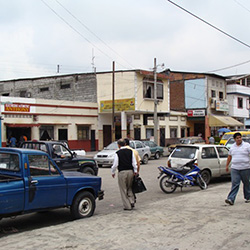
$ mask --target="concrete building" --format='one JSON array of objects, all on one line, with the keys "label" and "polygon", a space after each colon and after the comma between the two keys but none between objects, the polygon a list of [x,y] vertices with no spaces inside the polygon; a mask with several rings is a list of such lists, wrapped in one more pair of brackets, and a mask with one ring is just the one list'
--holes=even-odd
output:
[{"label": "concrete building", "polygon": [[236,118],[237,119],[243,123],[246,128],[250,128],[249,110],[250,94],[250,75],[238,75],[236,76],[231,76],[226,79],[227,83],[227,94],[229,105],[229,115]]},{"label": "concrete building", "polygon": [[[8,97],[12,105],[19,105],[17,109],[22,110],[20,105],[29,105],[29,112],[15,112],[6,110],[6,105],[2,103],[2,112],[4,116],[3,129],[3,144],[6,144],[7,139],[10,134],[15,132],[16,136],[24,132],[27,134],[29,139],[41,139],[45,130],[51,139],[62,140],[67,139],[71,148],[84,148],[85,150],[100,149],[107,145],[113,140],[127,136],[137,139],[152,139],[154,135],[154,124],[153,120],[154,110],[154,77],[153,72],[140,70],[131,70],[129,71],[116,71],[114,75],[115,79],[114,100],[115,104],[114,121],[112,124],[112,76],[113,72],[106,72],[65,75],[60,75],[45,77],[9,80],[0,82],[0,93],[3,99]],[[166,146],[166,138],[186,135],[186,112],[170,111],[169,96],[169,83],[167,74],[157,74],[157,106],[158,124],[157,131],[160,145]],[[81,139],[80,133],[85,135],[84,139]],[[115,131],[112,134],[112,125]],[[21,97],[21,99],[13,98],[11,97]],[[79,131],[82,126],[83,128],[82,132]]]},{"label": "concrete building", "polygon": [[218,135],[217,130],[222,127],[227,127],[231,129],[239,129],[244,127],[244,124],[229,115],[229,104],[227,98],[227,83],[224,77],[215,74],[184,72],[171,71],[169,78],[170,80],[170,109],[178,111],[186,111],[188,115],[187,122],[187,132],[188,136],[195,136],[202,133],[203,138],[207,141],[211,134]]},{"label": "concrete building", "polygon": [[32,98],[8,97],[1,96],[1,115],[3,119],[1,122],[1,130],[2,145],[6,147],[8,139],[12,134],[16,138],[18,142],[20,137],[24,135],[30,140],[67,140],[70,148],[75,149],[96,150],[98,147],[98,141],[96,136],[98,113],[98,108],[96,103],[71,101],[63,101]]}]

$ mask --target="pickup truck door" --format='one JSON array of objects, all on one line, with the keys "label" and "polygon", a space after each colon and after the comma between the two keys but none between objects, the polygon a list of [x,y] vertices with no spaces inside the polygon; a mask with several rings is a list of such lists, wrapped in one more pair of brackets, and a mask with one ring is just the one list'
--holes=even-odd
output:
[{"label": "pickup truck door", "polygon": [[26,190],[25,194],[26,198],[25,207],[26,210],[57,207],[63,206],[66,203],[67,187],[66,181],[63,175],[59,172],[57,168],[49,158],[45,155],[28,155],[29,169],[29,176],[26,180]]},{"label": "pickup truck door", "polygon": [[53,158],[56,163],[59,167],[60,169],[65,170],[69,169],[72,170],[75,168],[75,170],[78,170],[79,168],[78,159],[74,157],[73,153],[68,150],[67,148],[62,145],[56,144],[54,144],[53,147]]}]

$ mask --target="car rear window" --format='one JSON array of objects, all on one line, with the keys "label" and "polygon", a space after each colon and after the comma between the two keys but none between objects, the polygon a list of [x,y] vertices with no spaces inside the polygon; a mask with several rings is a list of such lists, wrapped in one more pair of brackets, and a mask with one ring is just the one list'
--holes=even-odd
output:
[{"label": "car rear window", "polygon": [[181,158],[190,159],[194,159],[196,153],[197,147],[177,147],[171,156],[173,158]]}]

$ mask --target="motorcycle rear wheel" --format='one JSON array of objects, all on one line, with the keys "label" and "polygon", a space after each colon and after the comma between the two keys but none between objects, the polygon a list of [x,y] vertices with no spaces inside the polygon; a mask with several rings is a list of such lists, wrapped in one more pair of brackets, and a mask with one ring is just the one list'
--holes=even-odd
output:
[{"label": "motorcycle rear wheel", "polygon": [[203,190],[207,188],[207,184],[200,174],[198,174],[196,178],[196,182],[201,189]]},{"label": "motorcycle rear wheel", "polygon": [[169,176],[165,175],[167,176],[162,177],[160,181],[160,188],[161,188],[163,192],[168,193],[172,193],[176,190],[177,186],[176,184],[170,183],[170,176]]}]

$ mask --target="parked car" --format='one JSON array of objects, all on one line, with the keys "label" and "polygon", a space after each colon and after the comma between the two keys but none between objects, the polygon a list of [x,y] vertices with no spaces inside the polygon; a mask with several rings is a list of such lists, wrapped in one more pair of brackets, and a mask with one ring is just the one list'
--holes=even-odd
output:
[{"label": "parked car", "polygon": [[151,158],[152,156],[156,159],[158,159],[163,155],[164,149],[163,147],[157,145],[155,142],[151,141],[143,141],[143,142],[145,145],[150,147],[151,154]]},{"label": "parked car", "polygon": [[180,138],[178,143],[177,144],[173,144],[168,147],[169,153],[171,154],[177,145],[184,144],[196,144],[194,143],[201,144],[205,144],[205,142],[202,137],[196,136],[192,136],[194,137],[186,137]]},{"label": "parked car", "polygon": [[225,145],[227,141],[231,138],[233,138],[233,135],[237,132],[241,133],[243,139],[245,137],[250,137],[250,131],[234,131],[232,132],[228,132],[223,135],[220,141],[221,146],[222,145]]},{"label": "parked car", "polygon": [[[229,149],[230,149],[232,145],[233,145],[235,141],[234,138],[231,138],[226,142],[225,146]],[[242,140],[246,142],[250,143],[250,137],[242,137]]]},{"label": "parked car", "polygon": [[168,159],[168,167],[178,168],[186,163],[192,159],[197,159],[196,163],[201,170],[201,174],[207,185],[213,177],[219,177],[225,175],[229,175],[227,174],[231,173],[226,171],[226,165],[228,154],[228,148],[223,145],[201,144],[195,144],[191,145],[177,145],[175,149],[171,154]]},{"label": "parked car", "polygon": [[[97,163],[99,167],[102,167],[103,165],[112,166],[113,164],[115,154],[118,149],[119,149],[118,146],[117,142],[114,142],[110,144],[101,151],[97,153],[94,157],[94,159]],[[150,148],[143,143],[143,142],[136,140],[131,140],[130,143],[130,147],[138,151],[139,155],[140,155],[141,161],[143,164],[147,164],[148,162],[148,160],[151,156]]]},{"label": "parked car", "polygon": [[0,148],[0,209],[0,219],[6,217],[14,217],[18,215],[40,211],[45,211],[56,208],[70,208],[73,219],[77,219],[92,216],[95,210],[96,204],[95,199],[103,200],[104,192],[101,188],[101,177],[90,175],[74,171],[61,171],[52,159],[48,154],[40,150],[13,148]]}]

